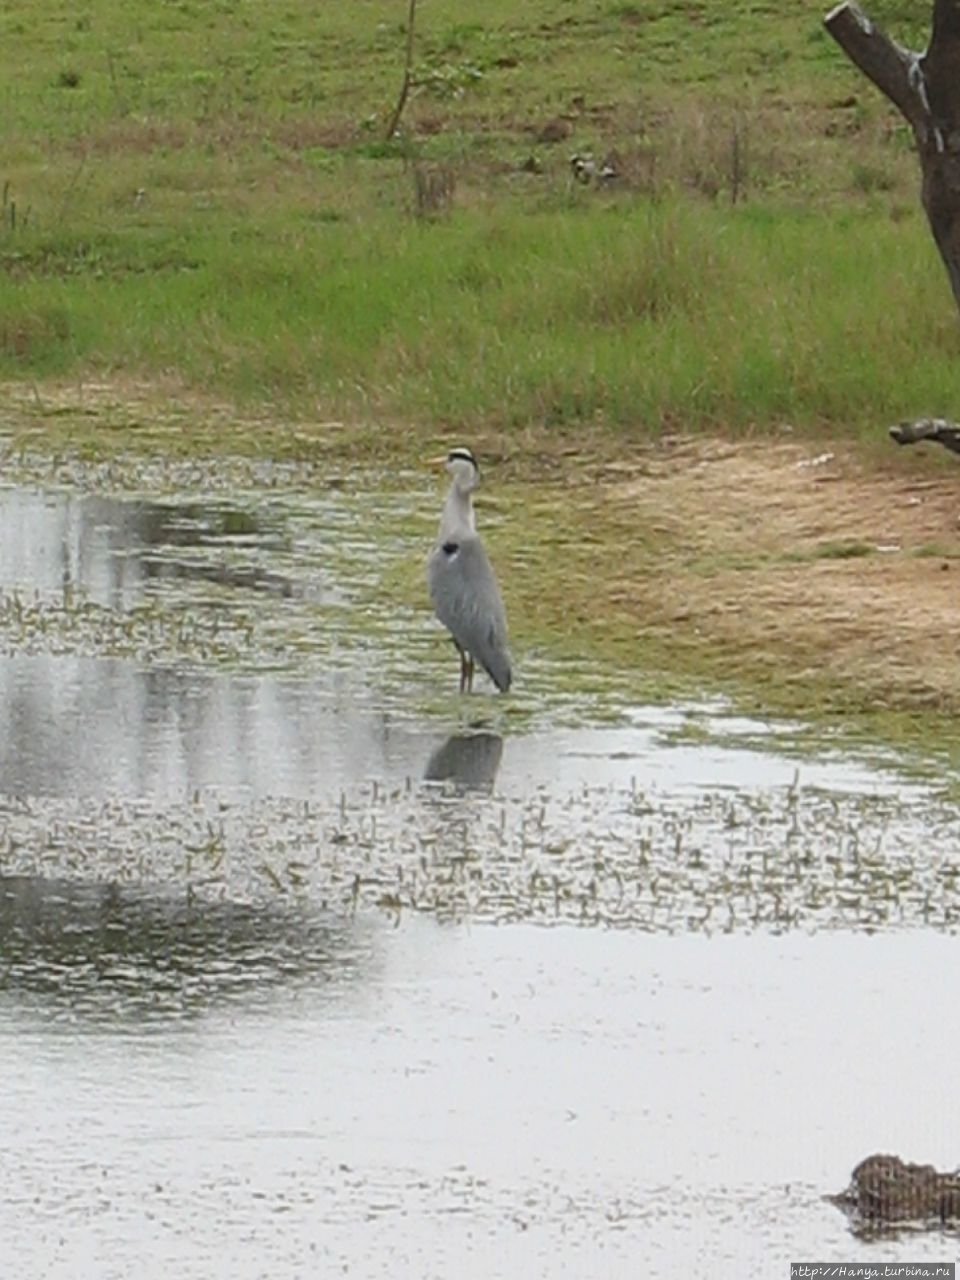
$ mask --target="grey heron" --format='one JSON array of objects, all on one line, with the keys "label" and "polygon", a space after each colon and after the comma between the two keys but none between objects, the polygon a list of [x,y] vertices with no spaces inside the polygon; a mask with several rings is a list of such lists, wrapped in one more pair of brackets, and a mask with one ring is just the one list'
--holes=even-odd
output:
[{"label": "grey heron", "polygon": [[508,691],[512,678],[505,611],[494,572],[476,529],[471,495],[480,483],[480,474],[474,454],[468,448],[458,447],[434,462],[445,467],[452,481],[442,512],[438,536],[427,562],[427,582],[436,615],[449,631],[460,654],[460,692],[471,692],[475,662],[484,668],[500,691]]}]

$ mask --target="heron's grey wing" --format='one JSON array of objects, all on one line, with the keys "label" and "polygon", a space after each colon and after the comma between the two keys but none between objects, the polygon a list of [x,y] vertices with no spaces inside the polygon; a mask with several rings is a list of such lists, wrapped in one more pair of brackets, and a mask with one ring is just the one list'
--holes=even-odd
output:
[{"label": "heron's grey wing", "polygon": [[508,690],[511,680],[511,669],[504,607],[492,567],[479,537],[471,534],[456,543],[446,543],[435,548],[428,563],[428,584],[436,614],[460,646],[484,667],[500,690]]}]

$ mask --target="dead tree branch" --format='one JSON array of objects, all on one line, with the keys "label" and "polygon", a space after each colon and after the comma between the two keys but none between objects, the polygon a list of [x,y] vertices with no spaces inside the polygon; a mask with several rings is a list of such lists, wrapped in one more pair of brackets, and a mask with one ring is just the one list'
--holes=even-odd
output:
[{"label": "dead tree branch", "polygon": [[960,424],[942,419],[922,419],[914,422],[904,422],[890,428],[890,437],[900,445],[907,445],[925,441],[931,441],[940,444],[951,452],[960,453]]},{"label": "dead tree branch", "polygon": [[398,100],[390,119],[385,136],[387,141],[393,139],[399,127],[400,122],[409,94],[412,83],[412,71],[416,6],[417,0],[409,0],[407,23],[405,62],[402,84]]},{"label": "dead tree branch", "polygon": [[846,0],[825,16],[824,26],[851,60],[897,107],[916,131],[925,126],[928,114],[922,91],[922,78],[917,74],[918,56],[889,38],[864,14],[857,4]]},{"label": "dead tree branch", "polygon": [[922,171],[922,198],[930,228],[949,276],[956,306],[960,309],[960,0],[933,0],[931,40],[923,54],[904,49],[884,34],[853,0],[845,0],[824,17],[826,29],[858,68],[895,104],[912,128]]}]

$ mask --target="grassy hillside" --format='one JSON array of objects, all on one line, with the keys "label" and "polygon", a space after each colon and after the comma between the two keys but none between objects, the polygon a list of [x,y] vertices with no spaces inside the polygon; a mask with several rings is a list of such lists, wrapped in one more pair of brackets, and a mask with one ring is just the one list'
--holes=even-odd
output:
[{"label": "grassy hillside", "polygon": [[[817,5],[635,0],[487,0],[483,5],[420,0],[413,93],[397,141],[383,138],[402,72],[405,0],[267,6],[250,0],[9,2],[0,14],[4,67],[0,148],[0,377],[170,372],[188,383],[324,415],[494,423],[605,421],[626,426],[798,423],[870,424],[917,412],[954,412],[960,391],[957,322],[945,279],[917,205],[915,165],[906,128],[824,34]],[[928,5],[885,2],[868,7],[901,41],[923,44]],[[574,152],[609,162],[618,176],[609,184],[575,182],[569,162]]]}]

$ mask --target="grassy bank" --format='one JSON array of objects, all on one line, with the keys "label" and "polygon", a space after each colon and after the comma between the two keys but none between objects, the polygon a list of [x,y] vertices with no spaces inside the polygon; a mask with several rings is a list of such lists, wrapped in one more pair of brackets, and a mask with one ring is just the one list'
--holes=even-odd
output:
[{"label": "grassy bank", "polygon": [[[302,416],[455,422],[469,427],[595,423],[637,428],[838,424],[854,428],[913,414],[948,412],[958,399],[958,329],[942,271],[915,203],[913,164],[904,130],[821,32],[819,10],[798,3],[784,12],[707,0],[695,6],[607,3],[488,5],[471,13],[451,0],[423,4],[417,42],[416,85],[398,142],[382,140],[399,81],[405,5],[385,0],[280,13],[240,0],[155,7],[98,0],[83,7],[9,5],[2,16],[5,56],[21,70],[6,88],[0,229],[0,377],[165,375],[242,400],[270,402]],[[568,160],[574,151],[610,159],[619,176],[608,188],[574,182]],[[890,2],[875,7],[903,39],[920,39]]]},{"label": "grassy bank", "polygon": [[877,424],[919,412],[947,412],[960,398],[957,325],[949,307],[932,303],[944,291],[923,230],[884,218],[735,210],[675,199],[639,206],[622,202],[516,215],[499,210],[467,210],[440,224],[392,224],[385,216],[313,228],[238,228],[233,238],[153,229],[50,238],[24,235],[0,307],[0,373],[63,374],[82,369],[179,372],[188,382],[238,396],[312,406],[326,417],[429,419],[502,427],[599,421],[621,426],[734,426],[782,421]]}]

